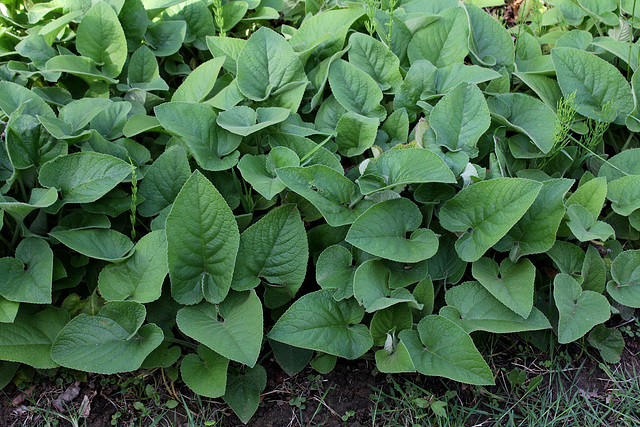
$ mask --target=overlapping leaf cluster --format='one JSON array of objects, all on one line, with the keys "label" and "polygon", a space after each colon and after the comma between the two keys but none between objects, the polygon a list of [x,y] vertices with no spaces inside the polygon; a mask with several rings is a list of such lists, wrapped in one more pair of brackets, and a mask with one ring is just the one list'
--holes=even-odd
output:
[{"label": "overlapping leaf cluster", "polygon": [[477,6],[452,0],[409,0],[372,10],[357,2],[329,3],[256,0],[222,2],[143,0],[75,1],[55,0],[44,3],[3,2],[0,78],[0,107],[4,121],[0,154],[0,251],[0,383],[7,384],[21,363],[40,369],[63,367],[106,374],[161,367],[203,396],[224,398],[244,422],[254,413],[267,378],[259,357],[270,350],[286,372],[297,373],[309,363],[324,373],[340,358],[355,359],[372,350],[380,372],[418,372],[475,384],[493,384],[493,375],[473,341],[474,332],[523,333],[540,346],[552,338],[566,344],[586,337],[611,362],[621,352],[621,333],[602,324],[612,317],[640,307],[640,251],[633,250],[640,237],[640,154],[633,132],[640,130],[638,57],[631,1],[552,1],[535,22],[509,29]]}]

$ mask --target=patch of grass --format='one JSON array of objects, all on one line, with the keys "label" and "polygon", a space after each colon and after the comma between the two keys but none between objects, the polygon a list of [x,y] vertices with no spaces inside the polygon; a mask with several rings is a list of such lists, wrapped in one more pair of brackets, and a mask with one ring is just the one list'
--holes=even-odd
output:
[{"label": "patch of grass", "polygon": [[497,374],[495,387],[474,387],[443,380],[439,384],[422,377],[406,377],[388,376],[388,386],[375,388],[371,397],[373,404],[371,416],[373,426],[447,427],[452,426],[551,427],[598,427],[605,426],[626,427],[640,426],[640,372],[633,364],[618,364],[613,368],[598,362],[589,353],[578,350],[584,356],[576,358],[571,352],[576,346],[564,346],[551,351],[551,360],[522,343],[509,347],[503,356],[507,358],[507,365],[500,366],[500,353],[495,353],[491,362]]}]

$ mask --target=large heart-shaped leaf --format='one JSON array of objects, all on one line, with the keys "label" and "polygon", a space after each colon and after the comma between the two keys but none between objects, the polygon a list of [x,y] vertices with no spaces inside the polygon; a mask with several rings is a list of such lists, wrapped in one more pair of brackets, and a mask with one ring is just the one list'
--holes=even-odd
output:
[{"label": "large heart-shaped leaf", "polygon": [[111,302],[104,306],[96,316],[81,314],[70,321],[59,333],[51,349],[51,358],[61,365],[69,368],[91,372],[107,374],[137,370],[145,359],[163,340],[163,334],[160,328],[154,324],[148,324],[141,327],[146,317],[146,310],[144,306],[136,302],[123,301]]},{"label": "large heart-shaped leaf", "polygon": [[216,115],[213,109],[205,104],[197,104],[182,102],[168,102],[155,107],[154,112],[162,127],[181,140],[192,154],[196,161],[203,169],[215,171],[230,169],[238,162],[239,154],[236,150],[241,141],[241,137],[220,128],[216,123]]},{"label": "large heart-shaped leaf", "polygon": [[125,35],[116,13],[107,2],[96,2],[85,14],[78,27],[76,36],[77,40],[77,49],[79,53],[94,60],[97,64],[101,64],[104,74],[109,77],[117,77],[124,66],[127,56],[127,45]]},{"label": "large heart-shaped leaf", "polygon": [[308,258],[308,242],[303,222],[295,205],[289,204],[273,210],[243,232],[241,236],[232,285],[234,290],[247,290],[256,287],[262,278],[271,284],[284,286],[292,298],[305,280]]},{"label": "large heart-shaped leaf", "polygon": [[573,184],[572,180],[560,178],[545,181],[533,204],[500,242],[500,246],[504,245],[504,250],[510,250],[510,258],[515,262],[522,256],[544,252],[550,249],[555,242],[557,232],[565,212],[563,200],[565,195]]},{"label": "large heart-shaped leaf", "polygon": [[533,303],[535,272],[535,268],[531,261],[525,258],[515,263],[508,259],[503,260],[498,268],[498,263],[488,258],[482,258],[472,264],[472,274],[491,294],[503,304],[519,315],[523,318],[527,318],[531,312]]},{"label": "large heart-shaped leaf", "polygon": [[615,117],[603,117],[602,108],[606,103],[612,102],[616,115],[621,114],[625,116],[633,110],[634,106],[632,91],[627,81],[617,68],[608,62],[591,53],[573,48],[563,47],[553,49],[551,55],[556,71],[558,82],[564,96],[568,96],[575,91],[575,107],[578,113],[596,120],[607,120],[612,121]]},{"label": "large heart-shaped leaf", "polygon": [[357,67],[343,60],[339,59],[330,65],[328,79],[333,94],[337,101],[347,110],[358,114],[362,116],[383,120],[386,116],[386,111],[380,103],[382,101],[383,95],[381,90],[372,77]]},{"label": "large heart-shaped leaf", "polygon": [[[283,37],[267,27],[263,27],[251,35],[240,51],[237,62],[237,78],[239,90],[247,97],[255,101],[263,101],[272,96],[293,90],[298,93],[288,102],[276,106],[290,109],[293,113],[298,110],[307,81],[303,66],[290,45]],[[302,92],[298,89],[302,87]]]},{"label": "large heart-shaped leaf", "polygon": [[276,170],[277,177],[293,191],[311,202],[323,215],[328,223],[334,227],[353,223],[372,203],[368,201],[360,201],[361,194],[356,184],[337,171],[323,165],[314,165],[307,167],[287,167]]},{"label": "large heart-shaped leaf", "polygon": [[471,262],[479,260],[487,250],[501,239],[525,213],[533,203],[542,187],[540,183],[526,179],[516,178],[500,178],[476,183],[462,190],[454,197],[445,203],[440,212],[440,223],[446,229],[453,232],[463,233],[455,244],[457,252],[462,260]]},{"label": "large heart-shaped leaf", "polygon": [[121,261],[129,257],[134,246],[133,242],[125,235],[115,230],[106,228],[85,228],[81,229],[77,229],[54,231],[50,232],[49,235],[73,250],[78,252],[91,258],[115,262]]},{"label": "large heart-shaped leaf", "polygon": [[120,264],[108,265],[101,271],[98,282],[101,295],[108,301],[121,300],[130,300],[145,303],[155,301],[160,297],[164,280],[168,272],[167,257],[167,243],[164,231],[153,231],[143,237],[135,246],[135,250],[132,256]]},{"label": "large heart-shaped leaf", "polygon": [[268,334],[269,338],[294,346],[311,349],[349,359],[355,359],[361,356],[370,349],[373,343],[368,329],[360,323],[364,315],[364,308],[360,307],[355,300],[351,299],[336,302],[330,291],[322,290],[307,294],[297,299],[287,311],[282,315]]},{"label": "large heart-shaped leaf", "polygon": [[250,154],[244,155],[238,164],[238,167],[244,179],[251,184],[253,188],[268,200],[273,199],[275,195],[279,193],[286,188],[285,184],[276,176],[276,170],[282,167],[298,167],[300,164],[300,160],[297,154],[293,151],[286,147],[276,146],[270,151],[268,155],[259,155],[255,156]]},{"label": "large heart-shaped leaf", "polygon": [[564,273],[559,273],[554,280],[554,300],[559,313],[558,330],[558,341],[563,344],[572,342],[582,337],[596,325],[606,322],[610,316],[610,305],[606,298],[602,295],[592,291],[585,290],[583,291],[579,283],[572,277]]},{"label": "large heart-shaped leaf", "polygon": [[55,188],[61,193],[62,203],[89,203],[98,200],[126,178],[131,172],[131,165],[120,159],[109,155],[92,152],[81,152],[59,157],[45,164],[41,167],[38,179],[42,187]]},{"label": "large heart-shaped leaf", "polygon": [[445,10],[440,14],[441,18],[421,29],[416,32],[408,45],[407,52],[410,61],[414,64],[417,60],[426,59],[438,68],[458,62],[462,62],[469,52],[469,24],[466,11],[459,7],[453,7]]},{"label": "large heart-shaped leaf", "polygon": [[10,301],[37,304],[51,304],[53,265],[53,252],[46,241],[34,237],[30,237],[21,241],[16,249],[15,258],[0,258],[0,295]]},{"label": "large heart-shaped leaf", "polygon": [[[400,198],[377,203],[360,216],[352,225],[346,237],[347,242],[369,253],[398,262],[413,263],[427,259],[435,255],[438,248],[438,241],[434,232],[428,229],[418,228],[422,221],[422,215],[417,206],[408,199]],[[405,237],[411,232],[410,238]]]},{"label": "large heart-shaped leaf", "polygon": [[544,153],[548,153],[554,145],[554,130],[556,115],[552,109],[541,101],[531,96],[521,93],[506,93],[489,98],[487,101],[492,117],[501,123],[514,130],[524,134]]},{"label": "large heart-shaped leaf", "polygon": [[229,359],[221,356],[204,345],[199,345],[197,351],[197,355],[192,353],[185,356],[180,365],[180,371],[182,379],[189,388],[200,395],[212,398],[220,397],[225,394],[227,379],[227,371]]},{"label": "large heart-shaped leaf", "polygon": [[173,203],[180,190],[191,174],[191,171],[185,151],[180,146],[175,146],[168,149],[158,157],[146,172],[144,178],[139,185],[138,192],[144,199],[137,209],[140,214],[146,217],[153,216],[157,214],[165,208]]},{"label": "large heart-shaped leaf", "polygon": [[379,156],[368,163],[363,174],[357,181],[363,194],[367,195],[380,191],[409,184],[436,182],[451,183],[455,182],[455,176],[440,157],[429,150],[418,148],[405,148],[385,151]]},{"label": "large heart-shaped leaf", "polygon": [[611,275],[613,280],[607,284],[607,291],[612,298],[621,304],[629,307],[640,308],[640,250],[628,250],[619,254],[615,259],[611,266]]},{"label": "large heart-shaped leaf", "polygon": [[368,260],[358,267],[354,276],[354,296],[359,303],[364,306],[367,312],[373,312],[387,308],[396,304],[407,303],[413,308],[421,310],[423,306],[417,302],[414,296],[406,289],[402,288],[391,290],[389,286],[389,271],[379,260]]},{"label": "large heart-shaped leaf", "polygon": [[238,417],[243,423],[247,423],[257,409],[260,402],[260,396],[266,386],[267,380],[267,375],[265,370],[260,364],[244,370],[244,373],[229,373],[227,380],[226,392],[222,398],[233,410]]},{"label": "large heart-shaped leaf", "polygon": [[176,318],[178,326],[183,333],[199,341],[217,353],[227,358],[253,367],[257,361],[262,343],[263,327],[262,305],[254,290],[243,292],[231,292],[224,301],[217,306],[206,302],[179,310]]},{"label": "large heart-shaped leaf", "polygon": [[51,359],[51,346],[61,330],[69,320],[70,316],[67,311],[59,308],[50,307],[40,312],[35,312],[32,307],[22,306],[13,323],[0,323],[0,359],[10,361],[24,363],[40,369],[56,368],[58,364]]},{"label": "large heart-shaped leaf", "polygon": [[240,238],[237,224],[231,210],[222,196],[205,176],[196,170],[186,182],[177,196],[166,221],[166,232],[168,247],[168,262],[171,281],[172,297],[182,304],[196,304],[204,298],[214,304],[223,301],[230,287]]},{"label": "large heart-shaped leaf", "polygon": [[450,151],[456,152],[461,150],[467,153],[471,159],[478,156],[477,141],[488,130],[491,120],[489,110],[483,94],[476,85],[462,83],[453,90],[444,96],[434,107],[429,117],[430,124],[436,135],[437,144],[445,147]]},{"label": "large heart-shaped leaf", "polygon": [[504,305],[477,282],[466,282],[448,290],[445,296],[448,306],[442,307],[439,314],[453,321],[461,326],[469,333],[480,330],[498,333],[509,333],[552,328],[550,324],[542,312],[535,307],[526,318],[514,313],[511,309]]},{"label": "large heart-shaped leaf", "polygon": [[416,370],[420,373],[426,375],[439,376],[470,384],[489,385],[494,383],[493,374],[475,346],[471,338],[464,329],[444,317],[436,315],[430,315],[422,319],[418,325],[418,330],[405,330],[400,332],[399,337],[408,350]]}]

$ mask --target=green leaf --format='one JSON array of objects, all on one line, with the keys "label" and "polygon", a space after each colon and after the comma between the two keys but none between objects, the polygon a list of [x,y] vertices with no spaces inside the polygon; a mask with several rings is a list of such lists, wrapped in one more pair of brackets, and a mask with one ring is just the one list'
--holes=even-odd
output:
[{"label": "green leaf", "polygon": [[[200,50],[205,50],[206,46],[205,41],[206,37],[215,34],[214,19],[211,12],[208,8],[208,4],[198,1],[193,2],[188,2],[179,13],[178,16],[184,19],[187,24],[187,30],[185,36],[185,43],[192,43],[194,47]],[[225,21],[230,21],[232,16],[224,16]]]},{"label": "green leaf", "polygon": [[559,239],[547,253],[557,266],[561,272],[571,275],[580,273],[584,262],[585,254],[581,248],[571,243],[560,240]]},{"label": "green leaf", "polygon": [[192,71],[174,93],[171,99],[173,101],[191,102],[194,103],[202,102],[207,97],[214,87],[218,74],[226,57],[220,57],[204,62]]},{"label": "green leaf", "polygon": [[368,201],[357,202],[361,197],[358,187],[341,173],[326,166],[320,165],[314,165],[307,167],[286,167],[278,169],[276,173],[280,180],[293,191],[308,200],[322,213],[328,224],[334,227],[353,223],[372,203]]},{"label": "green leaf", "polygon": [[383,347],[389,334],[396,334],[401,331],[407,329],[412,329],[413,323],[413,318],[412,311],[408,308],[408,304],[396,304],[385,309],[376,311],[371,320],[370,328],[372,337],[376,346]]},{"label": "green leaf", "polygon": [[309,57],[313,56],[317,57],[319,61],[331,56],[342,49],[348,32],[353,23],[364,14],[364,8],[359,7],[325,10],[312,16],[307,17],[300,25],[289,41],[295,52],[298,53],[302,61],[306,62]]},{"label": "green leaf", "polygon": [[296,300],[292,305],[278,320],[268,335],[272,339],[294,346],[320,351],[340,357],[355,359],[361,356],[369,350],[373,344],[371,336],[366,326],[359,324],[364,314],[364,308],[360,307],[355,300],[349,299],[338,302],[333,299],[331,291],[321,290],[304,295]]},{"label": "green leaf", "polygon": [[567,224],[573,234],[579,241],[584,242],[592,240],[600,240],[604,241],[608,240],[610,236],[615,236],[615,232],[611,225],[605,222],[596,220],[588,209],[578,204],[574,204],[567,207],[567,212],[570,218]]},{"label": "green leaf", "polygon": [[311,350],[298,348],[272,340],[268,340],[276,360],[280,366],[288,375],[293,376],[299,373],[308,365],[312,358],[314,352]]},{"label": "green leaf", "polygon": [[446,229],[453,232],[463,233],[455,244],[456,250],[462,260],[470,262],[476,261],[482,257],[487,250],[500,240],[525,213],[533,203],[543,184],[530,180],[518,178],[499,178],[486,181],[479,182],[462,190],[454,197],[445,203],[440,211],[440,223]]},{"label": "green leaf", "polygon": [[[393,261],[411,263],[422,261],[435,255],[438,248],[438,240],[434,232],[428,229],[418,228],[422,221],[422,215],[417,206],[408,199],[400,198],[385,201],[374,205],[356,219],[349,230],[346,238],[347,242],[367,252]],[[405,237],[411,232],[410,238]]]},{"label": "green leaf", "polygon": [[61,204],[72,203],[89,203],[98,200],[126,178],[131,172],[131,166],[124,161],[109,155],[90,152],[79,152],[59,157],[43,165],[40,170],[39,181],[42,186],[50,188],[56,188],[61,194]]},{"label": "green leaf", "polygon": [[125,0],[118,16],[127,41],[128,51],[134,51],[139,47],[146,32],[149,24],[147,13],[143,4],[140,0]]},{"label": "green leaf", "polygon": [[567,97],[575,91],[575,107],[578,113],[596,120],[612,120],[602,116],[602,106],[608,102],[612,102],[616,113],[625,116],[633,110],[634,106],[633,97],[630,86],[619,70],[606,61],[591,53],[576,49],[575,48],[554,48],[551,54],[556,70],[558,82],[564,96]]},{"label": "green leaf", "polygon": [[310,139],[302,136],[285,133],[271,133],[268,138],[269,143],[274,150],[277,147],[285,147],[295,152],[300,159],[304,159],[305,166],[309,166],[319,164],[327,166],[339,172],[343,172],[343,168],[337,156],[325,148],[320,144],[315,143]]},{"label": "green leaf", "polygon": [[640,148],[634,148],[625,150],[610,158],[601,167],[598,174],[599,177],[605,177],[608,182],[615,180],[628,175],[640,175],[640,163],[638,160],[640,157]]},{"label": "green leaf", "polygon": [[499,268],[497,263],[491,259],[487,258],[482,258],[472,264],[472,274],[491,294],[503,304],[519,315],[523,318],[527,318],[531,312],[533,305],[534,286],[535,274],[535,267],[528,259],[524,258],[515,263],[507,259],[503,260]]},{"label": "green leaf", "polygon": [[333,291],[333,297],[338,301],[349,298],[353,295],[353,286],[354,276],[359,263],[354,258],[351,251],[344,246],[336,244],[326,248],[319,256],[316,263],[316,280],[322,289]]},{"label": "green leaf", "polygon": [[640,208],[640,176],[636,175],[632,175],[617,179],[608,183],[607,188],[607,197],[611,202],[611,208],[620,215],[625,216],[629,216],[634,211]]},{"label": "green leaf", "polygon": [[243,178],[259,193],[269,201],[277,194],[286,188],[286,187],[276,175],[276,169],[283,167],[296,167],[300,165],[300,160],[296,154],[291,150],[285,147],[280,147],[276,146],[270,151],[268,155],[260,155],[256,156],[248,154],[243,157],[238,164],[238,168],[241,173]]},{"label": "green leaf", "polygon": [[469,52],[469,24],[465,9],[460,7],[454,7],[445,10],[440,14],[441,18],[421,29],[416,32],[410,42],[407,51],[408,57],[412,64],[418,60],[425,59],[429,61],[438,68],[458,62],[462,62]]},{"label": "green leaf", "polygon": [[570,343],[582,337],[596,325],[606,322],[610,317],[610,305],[606,298],[602,295],[592,291],[587,290],[583,291],[579,283],[569,275],[562,273],[555,276],[554,283],[554,300],[559,313],[558,330],[558,341],[562,344]]},{"label": "green leaf", "polygon": [[204,298],[211,303],[218,303],[224,300],[229,290],[240,239],[237,224],[231,210],[221,195],[206,177],[196,170],[190,177],[180,191],[166,220],[166,232],[168,247],[168,261],[173,299],[183,304],[196,304]]},{"label": "green leaf", "polygon": [[267,380],[267,375],[265,369],[260,365],[256,365],[255,367],[244,370],[244,373],[235,374],[231,373],[228,375],[226,392],[222,399],[227,403],[242,422],[247,423],[257,409],[260,402],[260,395],[266,386]]},{"label": "green leaf", "polygon": [[262,305],[254,290],[243,292],[231,292],[224,301],[217,305],[203,302],[195,306],[185,307],[179,310],[176,319],[178,327],[183,333],[200,342],[226,358],[242,363],[251,367],[255,365],[259,355],[263,336],[263,324]]},{"label": "green leaf", "polygon": [[376,118],[382,121],[386,116],[386,111],[380,103],[383,97],[382,91],[372,77],[357,67],[343,60],[339,59],[330,65],[328,79],[333,94],[337,101],[341,105],[347,110],[369,118]]},{"label": "green leaf", "polygon": [[446,318],[436,315],[425,316],[419,323],[417,331],[411,330],[400,331],[399,337],[408,350],[414,365],[419,373],[426,375],[439,376],[470,384],[481,385],[490,385],[495,383],[491,371],[476,348],[471,338],[462,328]]},{"label": "green leaf", "polygon": [[180,365],[180,371],[182,379],[189,388],[199,395],[212,398],[220,397],[225,394],[227,379],[227,371],[229,359],[221,356],[203,345],[198,346],[197,355],[192,353],[185,356]]},{"label": "green leaf", "polygon": [[394,94],[403,82],[399,67],[400,63],[399,59],[394,53],[390,51],[386,45],[370,36],[360,33],[354,33],[349,39],[349,62],[364,71],[373,78],[383,91],[388,91]]},{"label": "green leaf", "polygon": [[107,2],[96,2],[85,14],[78,27],[76,36],[77,40],[76,46],[79,53],[94,60],[96,64],[102,66],[103,73],[108,77],[115,77],[119,75],[127,58],[127,45],[125,35],[116,13]]},{"label": "green leaf", "polygon": [[246,290],[255,288],[263,279],[270,284],[283,286],[292,298],[305,280],[309,253],[306,233],[300,214],[293,203],[272,210],[258,221],[243,232],[240,238],[240,244],[232,284],[233,290]]},{"label": "green leaf", "polygon": [[423,59],[413,62],[407,73],[403,82],[395,95],[393,103],[395,109],[406,108],[410,118],[415,118],[416,114],[420,112],[420,108],[416,103],[422,99],[422,93],[432,93],[436,92],[436,74],[438,70],[431,62]]},{"label": "green leaf", "polygon": [[218,125],[232,133],[242,136],[246,136],[286,120],[290,113],[289,109],[276,107],[259,108],[256,110],[246,106],[236,106],[219,114],[217,120]]},{"label": "green leaf", "polygon": [[0,323],[12,323],[14,322],[19,309],[20,303],[10,301],[1,296],[0,297]]},{"label": "green leaf", "polygon": [[187,27],[186,22],[181,20],[173,21],[161,21],[153,23],[149,25],[143,38],[157,57],[165,57],[170,56],[178,52],[185,38]]},{"label": "green leaf", "polygon": [[599,293],[603,293],[606,284],[607,272],[605,266],[604,259],[600,256],[599,252],[595,247],[590,245],[587,249],[581,271],[580,275],[584,278],[582,285],[582,289],[589,290]]},{"label": "green leaf", "polygon": [[37,304],[51,304],[53,265],[53,252],[46,241],[34,237],[30,237],[21,241],[16,249],[15,258],[0,258],[0,295],[10,301]]},{"label": "green leaf", "polygon": [[520,93],[510,93],[508,94],[501,94],[488,99],[488,106],[491,113],[492,117],[509,128],[524,134],[544,153],[548,153],[554,145],[554,134],[556,115],[552,109],[544,103],[533,97]]},{"label": "green leaf", "polygon": [[[487,1],[483,1],[482,4],[471,2],[475,5],[467,4],[465,5],[469,18],[471,31],[469,47],[473,58],[482,65],[499,68],[511,66],[515,61],[515,54],[513,40],[510,34],[500,23],[497,19],[484,11],[479,7],[487,7]],[[491,6],[501,5],[505,3],[501,0],[493,0]]]},{"label": "green leaf", "polygon": [[100,273],[98,283],[100,293],[107,301],[122,300],[136,301],[142,303],[146,303],[154,301],[160,297],[164,280],[168,272],[167,257],[167,245],[165,233],[161,231],[154,231],[142,237],[135,246],[135,250],[132,256],[122,263],[106,266]]},{"label": "green leaf", "polygon": [[197,104],[181,102],[172,102],[159,105],[154,109],[156,116],[164,128],[183,142],[200,166],[206,170],[217,171],[229,169],[237,163],[240,154],[236,150],[241,141],[241,137],[232,134],[220,128],[216,123],[216,115],[212,108],[205,104]]},{"label": "green leaf", "polygon": [[0,390],[4,389],[11,381],[21,364],[12,362],[0,361]]},{"label": "green leaf", "polygon": [[377,118],[370,118],[351,111],[349,111],[339,119],[336,129],[337,134],[335,141],[338,146],[338,150],[343,156],[352,157],[363,154],[367,150],[372,147],[376,139],[378,127],[380,122]]},{"label": "green leaf", "polygon": [[567,208],[575,204],[579,204],[588,210],[594,218],[598,218],[602,209],[607,193],[607,180],[603,177],[599,177],[590,180],[580,186],[567,200],[565,204]]},{"label": "green leaf", "polygon": [[312,359],[310,363],[313,368],[320,374],[325,375],[331,372],[335,368],[337,360],[337,356],[327,354],[325,353],[319,352],[316,357]]},{"label": "green leaf", "polygon": [[142,216],[148,217],[156,215],[165,208],[173,203],[180,190],[191,174],[191,170],[184,150],[178,146],[174,146],[169,148],[157,158],[155,162],[148,168],[146,173],[138,188],[138,192],[144,199],[137,209]]},{"label": "green leaf", "polygon": [[25,203],[20,202],[8,197],[0,198],[0,206],[5,212],[9,214],[15,219],[21,223],[29,213],[35,210],[48,207],[57,201],[57,191],[53,188],[48,189],[34,188],[31,192],[29,202]]},{"label": "green leaf", "polygon": [[415,372],[416,369],[412,361],[411,357],[407,348],[403,342],[399,342],[393,351],[394,352],[390,352],[385,349],[378,350],[375,354],[376,366],[380,372],[387,373],[396,373]]},{"label": "green leaf", "polygon": [[523,256],[545,252],[551,248],[555,242],[557,232],[565,212],[563,200],[565,195],[573,184],[573,180],[560,178],[545,181],[533,204],[502,240],[500,244],[504,244],[505,250],[510,250],[511,261],[516,261]]},{"label": "green leaf", "polygon": [[223,67],[232,74],[237,74],[237,60],[242,49],[246,43],[246,40],[242,39],[229,37],[207,36],[206,39],[207,46],[214,58],[225,57]]},{"label": "green leaf", "polygon": [[512,311],[477,282],[466,282],[447,290],[445,297],[448,305],[441,308],[440,315],[446,317],[462,327],[469,333],[480,330],[496,333],[512,333],[533,330],[550,329],[551,325],[545,316],[535,307],[524,317]]},{"label": "green leaf", "polygon": [[69,313],[65,310],[53,307],[49,307],[37,313],[30,307],[23,305],[20,309],[14,323],[0,323],[0,360],[4,360],[28,364],[39,369],[55,368],[59,365],[51,359],[51,348],[54,341],[63,327],[70,319]]},{"label": "green leaf", "polygon": [[429,122],[436,135],[438,145],[446,147],[450,151],[456,152],[461,150],[467,153],[471,159],[478,155],[477,143],[480,137],[488,130],[491,120],[489,110],[483,94],[477,86],[462,83],[442,98],[434,107],[429,117]]},{"label": "green leaf", "polygon": [[0,81],[0,108],[5,115],[10,116],[15,111],[24,103],[26,103],[21,113],[34,116],[39,115],[49,117],[55,117],[55,114],[49,105],[40,97],[30,90],[13,82],[5,81]]},{"label": "green leaf", "polygon": [[302,64],[289,44],[283,37],[267,27],[262,27],[250,36],[239,55],[237,63],[238,70],[237,75],[238,86],[241,92],[248,98],[255,101],[263,101],[270,97],[274,96],[293,90],[300,93],[278,107],[289,108],[292,112],[296,112],[301,102],[304,89],[301,93],[297,88],[306,86],[307,78]]},{"label": "green leaf", "polygon": [[45,71],[67,73],[80,77],[88,83],[103,82],[112,84],[117,83],[117,80],[106,75],[96,67],[96,62],[92,59],[88,57],[71,55],[69,54],[63,55],[55,56],[46,63],[45,67]]},{"label": "green leaf", "polygon": [[623,305],[629,307],[640,308],[640,250],[626,250],[618,255],[613,262],[611,266],[611,276],[613,280],[609,281],[607,285],[607,290],[609,294],[614,300]]},{"label": "green leaf", "polygon": [[112,229],[94,228],[87,228],[85,229],[75,229],[69,230],[51,231],[49,235],[71,249],[91,258],[114,262],[122,261],[130,256],[134,245],[128,237],[117,231]]},{"label": "green leaf", "polygon": [[146,309],[142,304],[126,301],[120,301],[107,303],[95,317],[83,313],[71,320],[60,332],[56,338],[51,349],[51,358],[61,365],[73,369],[104,374],[133,371],[137,370],[148,355],[162,343],[164,337],[162,331],[154,324],[148,324],[141,327],[146,317]]},{"label": "green leaf", "polygon": [[368,260],[357,268],[354,278],[354,297],[360,304],[364,306],[367,312],[373,312],[384,309],[397,304],[408,302],[410,306],[418,310],[422,309],[422,305],[418,303],[410,292],[406,289],[402,288],[391,290],[389,286],[389,271],[379,260]]},{"label": "green leaf", "polygon": [[589,335],[588,340],[591,345],[598,349],[603,360],[607,363],[615,364],[619,363],[625,347],[625,342],[622,333],[619,329],[615,329],[607,328],[603,325],[597,325]]},{"label": "green leaf", "polygon": [[50,136],[48,131],[41,124],[55,119],[44,116],[36,118],[28,115],[20,115],[17,110],[10,118],[5,129],[5,138],[8,156],[14,169],[28,169],[34,166],[38,168],[48,161],[60,156],[67,154],[68,147],[64,142],[56,141],[56,137]]}]

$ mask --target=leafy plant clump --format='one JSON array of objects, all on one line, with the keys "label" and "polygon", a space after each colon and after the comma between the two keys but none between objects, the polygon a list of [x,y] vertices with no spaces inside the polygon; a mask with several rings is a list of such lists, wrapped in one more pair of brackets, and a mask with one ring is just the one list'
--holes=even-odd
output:
[{"label": "leafy plant clump", "polygon": [[586,339],[608,363],[617,361],[625,343],[619,330],[604,325],[613,316],[630,317],[640,298],[640,149],[634,133],[640,131],[637,24],[635,1],[526,2],[518,26],[508,29],[472,2],[434,0],[343,2],[148,0],[18,2],[6,0],[2,8],[0,95],[3,127],[0,158],[0,385],[6,385],[22,363],[44,371],[61,367],[106,374],[163,367],[201,396],[222,397],[245,423],[254,414],[267,379],[260,357],[270,350],[287,374],[297,373],[310,363],[321,372],[330,372],[338,358],[357,359],[372,350],[379,372],[417,372],[474,384],[493,384],[494,375],[474,343],[475,332],[518,333],[544,348],[552,339],[564,344]]}]

